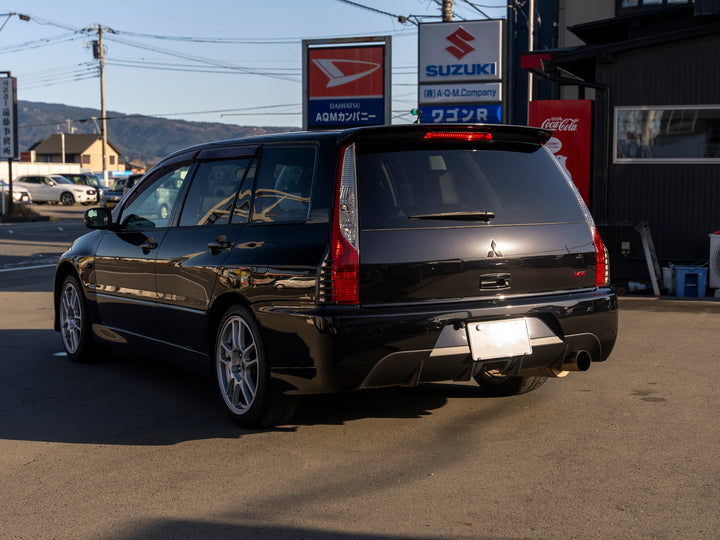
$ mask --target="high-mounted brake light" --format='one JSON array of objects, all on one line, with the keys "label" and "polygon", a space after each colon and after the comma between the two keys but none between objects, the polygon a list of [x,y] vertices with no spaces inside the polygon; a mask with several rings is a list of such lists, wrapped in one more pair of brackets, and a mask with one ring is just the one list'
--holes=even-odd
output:
[{"label": "high-mounted brake light", "polygon": [[354,145],[350,145],[344,150],[336,199],[331,240],[331,291],[329,297],[330,301],[339,304],[359,304],[359,256],[355,174],[355,156]]},{"label": "high-mounted brake light", "polygon": [[492,134],[488,132],[467,132],[445,131],[432,131],[425,134],[423,138],[426,139],[447,139],[471,141],[489,141],[493,139]]}]

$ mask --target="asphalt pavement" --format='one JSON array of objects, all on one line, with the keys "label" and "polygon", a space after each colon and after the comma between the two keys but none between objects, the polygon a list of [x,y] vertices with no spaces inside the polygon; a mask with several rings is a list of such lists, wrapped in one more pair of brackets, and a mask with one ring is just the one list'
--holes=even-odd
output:
[{"label": "asphalt pavement", "polygon": [[249,431],[236,428],[224,414],[209,380],[149,358],[117,352],[88,366],[68,362],[52,323],[52,259],[84,229],[78,217],[59,221],[0,225],[0,538],[240,538],[249,537],[345,539],[394,538],[715,538],[720,530],[720,430],[716,429],[720,408],[714,377],[720,358],[717,341],[720,307],[718,301],[621,297],[619,340],[609,360],[562,379],[552,379],[535,392],[508,398],[486,397],[475,383],[444,383],[303,398],[291,423],[271,430]]}]

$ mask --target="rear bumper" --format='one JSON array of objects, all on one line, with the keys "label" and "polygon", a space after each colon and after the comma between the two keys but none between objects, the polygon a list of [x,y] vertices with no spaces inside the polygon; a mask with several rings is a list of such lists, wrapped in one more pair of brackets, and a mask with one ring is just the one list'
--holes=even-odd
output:
[{"label": "rear bumper", "polygon": [[468,323],[522,318],[526,319],[532,350],[532,354],[487,362],[502,365],[504,372],[513,375],[551,375],[568,368],[567,362],[581,352],[594,363],[606,360],[612,351],[617,335],[617,298],[610,289],[539,297],[434,305],[373,308],[328,307],[302,310],[266,306],[257,310],[272,368],[273,379],[290,393],[318,393],[397,385],[414,385],[424,382],[450,380],[469,380],[485,366],[471,359],[465,327]]}]

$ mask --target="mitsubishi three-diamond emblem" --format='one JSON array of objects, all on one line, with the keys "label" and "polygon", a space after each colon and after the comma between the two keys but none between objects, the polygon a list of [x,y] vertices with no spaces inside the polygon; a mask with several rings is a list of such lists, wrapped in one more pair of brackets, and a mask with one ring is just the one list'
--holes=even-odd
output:
[{"label": "mitsubishi three-diamond emblem", "polygon": [[503,257],[503,253],[498,248],[497,250],[497,245],[495,241],[493,239],[491,242],[491,249],[488,253],[487,257]]},{"label": "mitsubishi three-diamond emblem", "polygon": [[475,50],[468,42],[475,40],[475,37],[461,27],[445,38],[453,44],[453,46],[446,47],[446,50],[459,60],[469,53]]}]

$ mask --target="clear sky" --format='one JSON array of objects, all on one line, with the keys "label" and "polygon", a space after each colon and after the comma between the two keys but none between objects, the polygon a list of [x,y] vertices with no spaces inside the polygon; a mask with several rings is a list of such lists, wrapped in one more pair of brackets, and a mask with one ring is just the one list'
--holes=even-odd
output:
[{"label": "clear sky", "polygon": [[[303,39],[388,35],[392,37],[392,107],[394,123],[413,122],[409,112],[417,104],[417,25],[399,22],[396,18],[340,0],[208,0],[191,2],[174,0],[124,0],[113,2],[102,0],[11,0],[0,8],[0,71],[11,71],[18,81],[18,99],[100,109],[100,84],[97,60],[93,59],[91,44],[98,32],[88,30],[102,24],[105,49],[105,109],[128,114],[160,115],[168,118],[262,126],[301,126],[301,56]],[[440,0],[353,0],[353,3],[396,15],[417,16],[424,22],[440,21]],[[506,17],[506,0],[454,1],[454,21],[481,19]],[[29,15],[29,22],[8,13]]]}]

